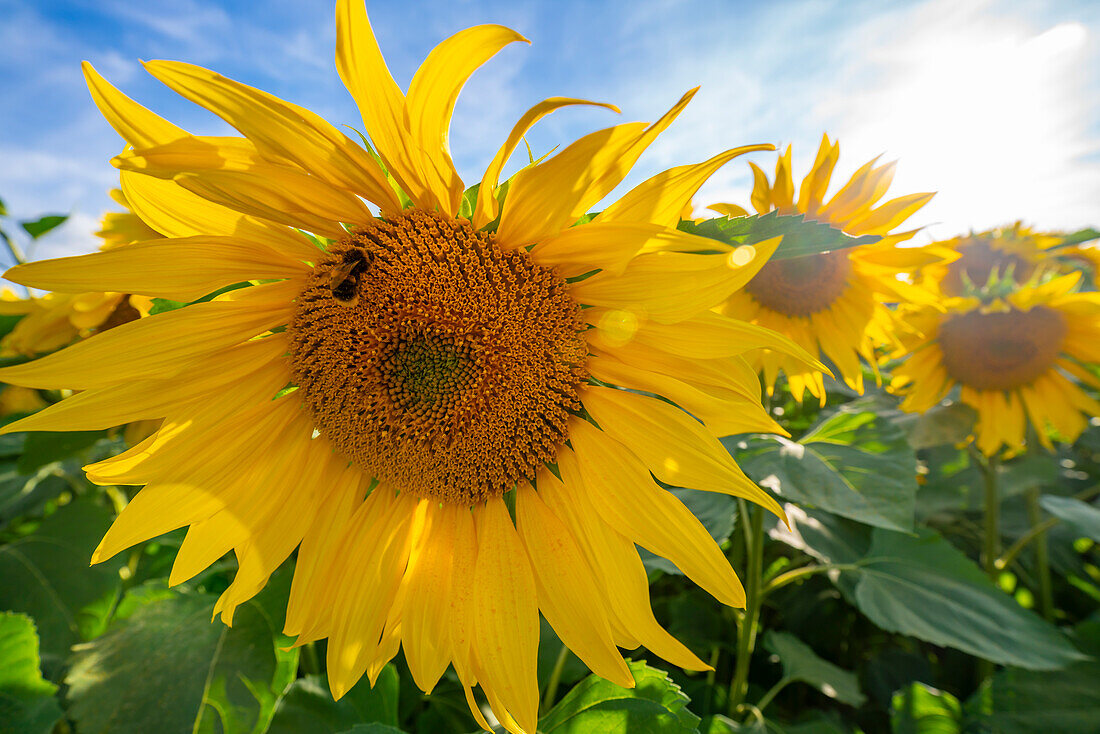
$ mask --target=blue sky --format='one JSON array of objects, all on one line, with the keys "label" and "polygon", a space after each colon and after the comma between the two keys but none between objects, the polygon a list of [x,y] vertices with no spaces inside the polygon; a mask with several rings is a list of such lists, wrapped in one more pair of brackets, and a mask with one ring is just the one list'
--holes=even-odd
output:
[{"label": "blue sky", "polygon": [[[528,138],[537,154],[616,121],[655,119],[691,86],[703,87],[686,112],[646,153],[624,187],[669,166],[701,160],[729,147],[758,142],[793,143],[796,176],[808,168],[823,130],[842,141],[838,174],[846,175],[875,154],[901,160],[891,195],[935,189],[939,195],[911,221],[925,226],[923,241],[1022,219],[1048,229],[1100,225],[1100,2],[930,0],[896,3],[812,0],[761,2],[646,0],[628,2],[409,0],[366,3],[383,51],[399,84],[406,86],[420,60],[442,38],[474,23],[493,22],[511,26],[533,41],[508,47],[473,76],[458,103],[451,135],[453,156],[466,181],[475,182],[517,118],[531,105],[548,96],[573,96],[617,103],[623,115],[587,108],[566,109],[541,122]],[[262,3],[220,0],[0,0],[0,183],[0,194],[15,217],[72,211],[70,223],[40,241],[36,258],[92,250],[97,218],[113,206],[105,194],[118,178],[107,162],[123,145],[91,104],[78,65],[85,58],[124,92],[185,128],[204,135],[230,131],[220,120],[176,96],[141,70],[138,59],[169,58],[200,64],[315,110],[337,125],[362,126],[333,66],[333,3],[328,0],[271,0]],[[747,202],[751,179],[743,158],[722,170],[695,200],[699,208],[715,201]],[[770,169],[775,155],[755,154],[751,159]]]}]

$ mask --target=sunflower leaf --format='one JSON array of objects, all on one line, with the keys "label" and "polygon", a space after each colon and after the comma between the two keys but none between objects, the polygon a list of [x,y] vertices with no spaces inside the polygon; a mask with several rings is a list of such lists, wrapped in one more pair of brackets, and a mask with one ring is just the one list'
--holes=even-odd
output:
[{"label": "sunflower leaf", "polygon": [[957,699],[949,693],[935,689],[920,683],[915,682],[893,695],[891,718],[892,731],[898,734],[959,734],[963,731],[964,715],[962,707]]},{"label": "sunflower leaf", "polygon": [[69,215],[46,215],[36,220],[24,221],[20,222],[20,225],[32,239],[38,239],[67,221]]},{"label": "sunflower leaf", "polygon": [[792,681],[799,681],[809,684],[831,698],[853,706],[861,706],[866,699],[859,686],[857,676],[821,658],[806,644],[790,633],[768,630],[764,640],[765,647],[771,652],[778,656],[783,668],[783,678]]},{"label": "sunflower leaf", "polygon": [[155,593],[137,593],[127,596],[128,615],[119,619],[100,637],[75,648],[67,681],[70,705],[68,714],[82,734],[164,731],[218,731],[228,734],[262,731],[278,694],[287,683],[278,648],[286,643],[277,637],[279,620],[273,616],[259,597],[238,607],[232,629],[210,618],[216,596],[160,589]]},{"label": "sunflower leaf", "polygon": [[640,661],[628,663],[636,682],[635,689],[626,689],[593,675],[580,682],[540,721],[538,729],[541,734],[579,734],[597,731],[608,734],[694,734],[701,720],[686,708],[689,699],[664,671],[652,668]]},{"label": "sunflower leaf", "polygon": [[1051,495],[1043,495],[1040,500],[1042,508],[1064,522],[1084,537],[1100,542],[1100,510],[1095,506],[1074,498]]},{"label": "sunflower leaf", "polygon": [[913,535],[875,528],[867,555],[858,562],[859,570],[848,572],[859,577],[854,592],[854,603],[871,621],[883,630],[907,635],[939,645],[950,647],[1001,664],[1037,670],[1059,669],[1083,657],[1057,628],[1023,607],[992,584],[979,567],[934,531],[923,528]]},{"label": "sunflower leaf", "polygon": [[688,233],[721,241],[730,245],[752,245],[780,235],[783,239],[771,260],[778,260],[805,256],[879,242],[882,238],[878,236],[868,235],[852,237],[824,222],[806,221],[802,215],[781,215],[776,211],[765,214],[736,217],[720,217],[697,222],[682,220],[678,228]]},{"label": "sunflower leaf", "polygon": [[912,529],[917,489],[916,457],[899,427],[880,415],[854,407],[846,407],[816,424],[798,442],[776,437],[755,437],[731,447],[743,469],[756,481],[795,503],[815,507],[877,527],[903,531]]},{"label": "sunflower leaf", "polygon": [[34,619],[40,636],[43,665],[48,677],[54,678],[73,643],[96,636],[103,628],[118,596],[121,583],[118,572],[123,559],[117,558],[89,568],[91,554],[110,523],[110,512],[93,500],[80,498],[62,507],[43,521],[34,532],[0,548],[0,609],[26,613]]},{"label": "sunflower leaf", "polygon": [[399,677],[393,665],[386,665],[373,688],[365,676],[339,701],[333,701],[325,675],[311,675],[294,681],[279,699],[266,734],[293,734],[299,732],[309,732],[313,734],[333,734],[346,731],[359,724],[376,724],[380,726],[396,726],[398,722]]},{"label": "sunflower leaf", "polygon": [[33,621],[25,615],[6,612],[0,614],[0,659],[5,662],[0,668],[0,733],[48,734],[63,714],[55,697],[57,686],[43,679],[39,666],[39,642]]}]

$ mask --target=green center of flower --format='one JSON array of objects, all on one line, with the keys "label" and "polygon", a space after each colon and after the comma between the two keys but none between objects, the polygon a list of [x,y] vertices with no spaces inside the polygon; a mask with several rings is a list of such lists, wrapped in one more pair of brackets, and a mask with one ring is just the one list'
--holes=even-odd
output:
[{"label": "green center of flower", "polygon": [[951,377],[960,383],[979,390],[1010,390],[1030,384],[1056,365],[1067,329],[1064,317],[1055,309],[1039,306],[1026,311],[1014,309],[1008,312],[985,313],[974,311],[949,318],[940,327],[939,342],[943,355],[944,368]]},{"label": "green center of flower", "polygon": [[561,276],[532,262],[526,252],[500,249],[491,234],[475,231],[467,222],[413,209],[389,221],[380,221],[337,242],[317,265],[298,301],[289,329],[291,370],[320,431],[365,471],[396,488],[430,499],[469,505],[501,494],[554,458],[566,439],[570,413],[579,407],[579,388],[587,379],[584,321]]},{"label": "green center of flower", "polygon": [[1034,265],[1018,254],[994,248],[989,242],[975,239],[959,245],[960,257],[949,265],[940,287],[946,295],[953,296],[963,295],[971,285],[980,291],[993,279],[1001,279],[1011,277],[1015,283],[1025,282],[1034,270]]},{"label": "green center of flower", "polygon": [[790,317],[804,317],[828,309],[847,289],[852,269],[851,263],[845,251],[833,252],[767,262],[746,286],[746,291],[762,306]]}]

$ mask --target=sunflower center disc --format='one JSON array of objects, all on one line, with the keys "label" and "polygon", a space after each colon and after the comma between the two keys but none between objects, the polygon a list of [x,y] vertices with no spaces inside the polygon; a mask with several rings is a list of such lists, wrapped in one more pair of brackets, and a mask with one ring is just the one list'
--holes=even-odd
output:
[{"label": "sunflower center disc", "polygon": [[848,286],[852,266],[846,252],[841,251],[773,261],[766,263],[747,285],[745,290],[760,304],[774,311],[793,317],[804,317],[829,308]]},{"label": "sunflower center disc", "polygon": [[381,220],[338,241],[318,264],[298,300],[289,331],[291,368],[320,431],[366,472],[416,496],[469,505],[504,492],[554,458],[566,437],[570,411],[579,408],[578,389],[587,378],[584,321],[561,276],[532,262],[525,252],[500,249],[491,234],[477,232],[468,223],[415,209],[388,221]]},{"label": "sunflower center disc", "polygon": [[1015,282],[1025,282],[1032,273],[1033,265],[1022,257],[1016,254],[995,249],[987,242],[972,239],[969,244],[960,244],[961,257],[950,264],[941,284],[941,289],[948,295],[960,295],[965,291],[963,275],[976,287],[981,288],[985,286],[994,270],[998,273],[998,277],[1004,277],[1011,268]]},{"label": "sunflower center disc", "polygon": [[939,340],[946,372],[958,382],[980,390],[1009,390],[1031,383],[1056,364],[1067,328],[1063,317],[1055,310],[1041,306],[1025,311],[983,313],[974,311],[948,319],[940,327]]}]

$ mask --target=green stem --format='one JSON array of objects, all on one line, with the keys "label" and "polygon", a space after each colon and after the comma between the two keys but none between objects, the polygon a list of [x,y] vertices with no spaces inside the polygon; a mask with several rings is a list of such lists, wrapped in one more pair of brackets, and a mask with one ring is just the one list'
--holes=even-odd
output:
[{"label": "green stem", "polygon": [[322,671],[318,654],[315,642],[311,642],[301,647],[300,661],[302,668],[307,675],[319,675]]},{"label": "green stem", "polygon": [[781,678],[774,686],[765,693],[757,703],[756,707],[759,711],[763,712],[770,703],[787,684],[791,682],[789,678]]},{"label": "green stem", "polygon": [[1041,535],[1045,536],[1045,532],[1060,523],[1059,518],[1050,518],[1046,520],[1034,525],[1023,535],[1006,551],[1002,555],[997,562],[997,566],[998,570],[1002,570],[1008,567],[1025,547],[1032,541]]},{"label": "green stem", "polygon": [[779,575],[769,581],[761,591],[762,596],[766,596],[782,587],[799,580],[820,573],[832,570],[849,571],[858,569],[860,564],[823,564],[798,568]]},{"label": "green stem", "polygon": [[1038,530],[1035,533],[1034,550],[1038,576],[1040,609],[1043,617],[1049,621],[1053,621],[1053,600],[1052,583],[1046,529],[1039,529],[1043,524],[1040,503],[1040,490],[1038,486],[1028,489],[1026,497],[1028,517],[1032,530]]},{"label": "green stem", "polygon": [[731,717],[735,716],[743,703],[747,694],[749,665],[755,645],[761,604],[763,597],[761,593],[763,566],[764,531],[763,510],[760,506],[753,506],[751,522],[743,500],[738,500],[741,504],[740,515],[745,526],[747,558],[746,583],[746,608],[738,633],[738,644],[734,678],[731,683],[728,710]]},{"label": "green stem", "polygon": [[544,713],[550,709],[554,703],[560,682],[569,653],[569,649],[563,644],[551,673],[544,695],[542,702],[542,709]]},{"label": "green stem", "polygon": [[[1000,549],[999,506],[999,490],[997,482],[997,466],[995,457],[986,457],[971,444],[970,448],[972,460],[976,463],[982,474],[984,482],[984,508],[983,549],[982,558],[983,568],[995,584],[998,572],[997,563]],[[977,672],[979,685],[994,674],[995,666],[990,660],[979,659]]]}]

